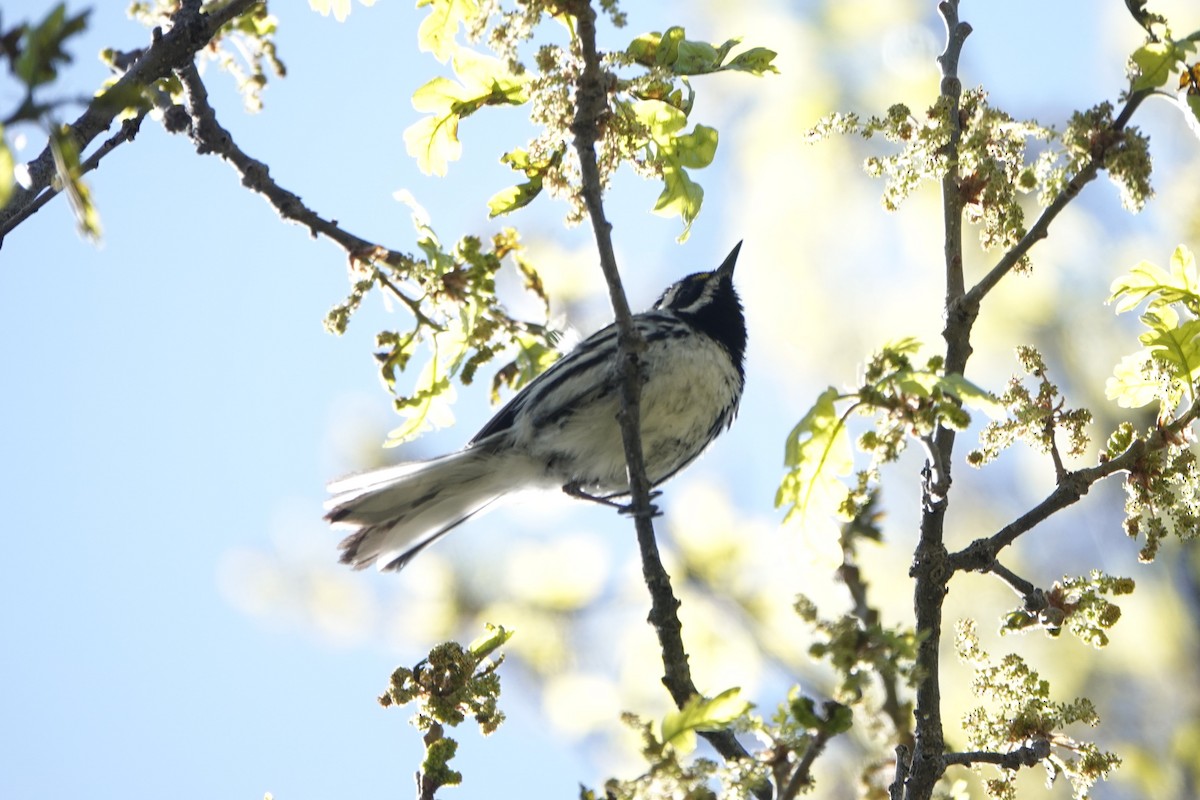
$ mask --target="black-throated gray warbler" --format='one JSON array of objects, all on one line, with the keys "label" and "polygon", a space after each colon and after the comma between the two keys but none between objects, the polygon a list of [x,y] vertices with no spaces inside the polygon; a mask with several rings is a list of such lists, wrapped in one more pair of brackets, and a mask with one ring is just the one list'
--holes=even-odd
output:
[{"label": "black-throated gray warbler", "polygon": [[[423,549],[506,493],[529,488],[562,488],[572,493],[627,494],[626,460],[617,419],[620,403],[617,367],[617,329],[615,323],[593,334],[518,392],[460,451],[430,460],[396,465],[331,482],[326,519],[352,532],[341,542],[341,561],[359,569],[375,563],[380,570],[400,570]],[[691,274],[668,288],[650,310],[632,317],[646,344],[640,358],[643,380],[641,392],[641,433],[648,479],[657,486],[694,460],[734,419],[744,386],[743,360],[747,336],[742,307],[731,280],[741,242],[715,271]]]}]

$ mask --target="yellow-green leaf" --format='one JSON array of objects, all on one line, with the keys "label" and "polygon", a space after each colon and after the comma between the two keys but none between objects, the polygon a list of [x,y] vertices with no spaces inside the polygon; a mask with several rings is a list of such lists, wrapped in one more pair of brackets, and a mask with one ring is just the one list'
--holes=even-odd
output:
[{"label": "yellow-green leaf", "polygon": [[840,478],[853,470],[852,448],[844,417],[838,414],[834,403],[841,397],[836,388],[830,387],[818,397],[814,405],[789,434],[785,448],[785,466],[792,468],[784,478],[776,495],[776,507],[790,505],[785,518],[789,519],[796,514],[803,516],[817,499],[830,500],[835,508],[848,493]]},{"label": "yellow-green leaf", "polygon": [[775,51],[762,47],[754,47],[736,56],[727,64],[721,68],[727,70],[742,71],[760,77],[766,73],[778,73],[779,71],[772,63],[777,55]]},{"label": "yellow-green leaf", "polygon": [[443,117],[433,116],[424,117],[405,130],[404,137],[407,153],[417,160],[418,168],[427,175],[445,176],[448,168],[448,162],[457,160],[461,157],[462,147],[457,135],[459,117],[455,114],[450,114]]},{"label": "yellow-green leaf", "polygon": [[[338,22],[343,22],[348,16],[351,10],[351,0],[309,0],[310,8],[325,16],[329,16],[331,12]],[[358,0],[361,4],[368,7],[374,5],[376,0]]]},{"label": "yellow-green leaf", "polygon": [[704,698],[698,695],[692,697],[681,709],[668,713],[662,720],[662,741],[686,752],[694,747],[694,735],[696,731],[721,729],[747,711],[751,704],[740,696],[740,688],[734,687],[723,692],[712,698]]},{"label": "yellow-green leaf", "polygon": [[0,124],[0,208],[4,207],[8,202],[11,196],[14,183],[14,176],[15,162],[3,134],[5,129]]},{"label": "yellow-green leaf", "polygon": [[489,216],[493,218],[503,214],[510,213],[527,205],[531,202],[542,192],[543,182],[540,177],[533,180],[509,187],[498,192],[488,200]]},{"label": "yellow-green leaf", "polygon": [[653,140],[660,143],[668,143],[675,132],[683,129],[687,123],[687,116],[680,109],[660,100],[638,100],[631,104],[634,115],[641,122],[646,125]]},{"label": "yellow-green leaf", "polygon": [[680,165],[687,168],[702,168],[710,165],[715,157],[718,141],[718,132],[713,128],[698,124],[692,133],[675,137],[672,141],[672,150],[676,156]]},{"label": "yellow-green leaf", "polygon": [[1131,87],[1135,91],[1160,88],[1165,85],[1173,72],[1179,56],[1174,45],[1169,41],[1149,42],[1136,50],[1129,58],[1134,66],[1135,76]]},{"label": "yellow-green leaf", "polygon": [[478,659],[486,658],[493,652],[511,639],[515,632],[504,627],[486,623],[485,625],[486,633],[471,642],[468,648],[469,652]]},{"label": "yellow-green leaf", "polygon": [[89,187],[82,179],[82,168],[80,163],[78,147],[73,136],[65,126],[53,128],[49,141],[51,151],[56,170],[56,178],[75,216],[79,232],[94,242],[101,238],[101,229],[98,211],[93,202]]},{"label": "yellow-green leaf", "polygon": [[685,224],[684,230],[677,239],[681,244],[689,237],[691,225],[698,215],[703,201],[704,192],[700,185],[691,180],[686,171],[681,168],[665,166],[663,170],[664,188],[653,209],[653,213],[663,216],[679,216]]},{"label": "yellow-green leaf", "polygon": [[454,55],[459,45],[454,41],[459,25],[476,18],[480,13],[480,6],[478,0],[418,0],[416,8],[430,6],[430,13],[422,22],[418,30],[418,45],[422,51],[431,53],[440,61],[444,63]]}]

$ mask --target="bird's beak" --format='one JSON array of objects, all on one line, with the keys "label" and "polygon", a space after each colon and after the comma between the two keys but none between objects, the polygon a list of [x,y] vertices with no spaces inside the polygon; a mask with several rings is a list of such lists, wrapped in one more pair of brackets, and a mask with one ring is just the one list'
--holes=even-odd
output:
[{"label": "bird's beak", "polygon": [[716,273],[722,277],[732,277],[742,243],[740,240],[732,250],[721,265],[717,268]]}]

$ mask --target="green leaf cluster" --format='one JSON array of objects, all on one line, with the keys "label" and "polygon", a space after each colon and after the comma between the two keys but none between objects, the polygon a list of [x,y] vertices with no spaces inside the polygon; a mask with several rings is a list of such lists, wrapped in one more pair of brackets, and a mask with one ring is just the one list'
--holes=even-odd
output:
[{"label": "green leaf cluster", "polygon": [[[629,713],[622,716],[625,723],[638,734],[648,770],[630,780],[609,779],[601,792],[583,789],[579,797],[588,800],[603,798],[622,800],[671,797],[698,800],[734,799],[752,800],[773,777],[776,786],[798,788],[812,786],[812,777],[801,764],[807,754],[810,760],[829,738],[848,731],[854,722],[851,708],[833,701],[825,701],[818,710],[816,702],[793,686],[768,722],[755,716],[737,689],[729,689],[711,698],[694,697],[681,710],[669,713],[658,726]],[[755,734],[757,739],[768,744],[764,752],[754,757],[717,763],[707,758],[685,758],[693,749],[695,731],[726,729]],[[780,797],[794,796],[781,791]]]},{"label": "green leaf cluster", "polygon": [[772,63],[777,53],[762,47],[751,48],[726,61],[729,54],[742,40],[738,38],[729,39],[719,46],[701,41],[687,40],[684,27],[674,26],[663,32],[652,32],[639,35],[627,48],[626,53],[634,62],[647,67],[663,68],[678,76],[698,75],[721,71],[741,71],[760,76],[769,72],[778,74],[778,70]]},{"label": "green leaf cluster", "polygon": [[[20,27],[14,53],[8,53],[13,74],[25,85],[27,93],[31,96],[33,89],[57,80],[59,67],[71,63],[72,58],[65,48],[66,41],[85,32],[90,9],[68,17],[65,3],[58,3],[39,24]],[[5,39],[12,42],[13,38],[10,33]]]},{"label": "green leaf cluster", "polygon": [[882,676],[897,678],[908,684],[913,680],[918,637],[912,629],[885,626],[877,618],[869,622],[854,614],[845,614],[835,618],[822,618],[814,601],[800,594],[794,602],[794,611],[813,629],[817,640],[810,646],[809,653],[814,660],[827,662],[833,669],[839,681],[833,695],[839,702],[857,706],[863,703],[872,685]]},{"label": "green leaf cluster", "polygon": [[1129,422],[1119,427],[1108,441],[1105,458],[1117,458],[1136,447],[1144,448],[1126,476],[1125,530],[1132,538],[1145,537],[1139,556],[1144,561],[1153,560],[1163,539],[1174,534],[1185,540],[1194,538],[1200,528],[1200,472],[1192,445],[1191,425],[1200,415],[1196,382],[1200,375],[1200,278],[1193,253],[1181,244],[1171,256],[1169,270],[1144,260],[1113,282],[1109,300],[1120,314],[1146,304],[1140,320],[1145,329],[1138,337],[1144,349],[1123,358],[1106,384],[1106,395],[1123,407],[1138,408],[1157,401],[1158,411],[1156,427],[1140,435]]},{"label": "green leaf cluster", "polygon": [[457,751],[457,742],[445,735],[445,726],[455,727],[471,715],[484,735],[492,734],[504,720],[504,713],[499,710],[500,678],[497,669],[503,661],[503,655],[493,660],[490,656],[511,638],[514,633],[488,623],[485,634],[466,648],[455,642],[447,642],[433,647],[427,658],[412,668],[400,667],[393,672],[388,689],[378,700],[385,707],[416,704],[416,712],[410,722],[422,735],[425,751],[420,778],[436,787],[461,784],[462,775],[448,766]]},{"label": "green leaf cluster", "polygon": [[1002,633],[1023,631],[1039,626],[1050,636],[1057,637],[1064,629],[1084,642],[1097,648],[1106,646],[1109,642],[1107,631],[1121,618],[1121,608],[1106,597],[1132,594],[1135,582],[1129,578],[1109,576],[1096,569],[1086,576],[1064,577],[1044,593],[1045,607],[1040,609],[1020,608],[1009,613],[1000,629]]},{"label": "green leaf cluster", "polygon": [[713,128],[698,124],[689,132],[683,132],[688,120],[684,111],[662,100],[648,99],[635,101],[628,107],[637,121],[649,133],[646,145],[647,161],[658,166],[664,185],[652,211],[662,216],[682,218],[684,229],[679,238],[682,243],[688,236],[692,225],[700,211],[704,195],[702,187],[693,180],[686,170],[704,168],[713,162],[718,142],[718,132]]},{"label": "green leaf cluster", "polygon": [[426,174],[445,176],[449,163],[461,157],[461,143],[458,138],[458,128],[460,121],[487,105],[522,105],[529,99],[526,89],[529,78],[515,72],[502,60],[460,48],[450,60],[456,80],[438,76],[428,81],[414,92],[412,100],[415,110],[429,114],[405,130],[404,138],[408,154],[415,158],[420,169]]},{"label": "green leaf cluster", "polygon": [[[776,507],[787,507],[787,518],[805,515],[817,508],[835,508],[843,520],[853,519],[869,500],[869,486],[875,481],[879,465],[897,460],[911,439],[925,439],[940,424],[962,431],[971,421],[964,404],[996,417],[1003,413],[1002,407],[993,395],[957,374],[946,374],[939,356],[931,358],[919,367],[912,360],[922,345],[914,338],[905,338],[885,345],[867,363],[862,384],[853,392],[842,393],[833,387],[826,389],[790,433],[786,441],[784,463],[788,469],[776,494]],[[852,413],[873,417],[876,426],[858,437],[856,448],[870,456],[870,466],[859,472],[854,490],[844,485],[841,479],[852,471],[854,460],[847,424]]]},{"label": "green leaf cluster", "polygon": [[1127,126],[1117,131],[1114,125],[1112,104],[1105,101],[1083,112],[1073,113],[1061,138],[1067,160],[1066,172],[1074,175],[1098,157],[1111,182],[1118,188],[1123,206],[1131,212],[1139,211],[1153,195],[1151,180],[1152,165],[1149,153],[1149,138],[1135,126]]},{"label": "green leaf cluster", "polygon": [[[1130,92],[1161,91],[1175,75],[1182,75],[1178,88],[1183,91],[1184,97],[1190,94],[1191,72],[1188,59],[1196,53],[1200,31],[1178,39],[1174,37],[1168,22],[1164,16],[1148,12],[1144,7],[1144,0],[1138,0],[1130,10],[1147,33],[1146,41],[1130,55],[1127,66],[1130,83]],[[1195,108],[1181,98],[1181,109],[1190,122],[1198,119]]]},{"label": "green leaf cluster", "polygon": [[[493,235],[489,243],[469,235],[447,250],[429,222],[427,213],[402,191],[396,197],[411,206],[421,259],[383,250],[360,253],[350,264],[351,289],[347,297],[328,312],[325,321],[326,330],[341,335],[369,292],[379,290],[385,298],[399,301],[412,314],[412,327],[406,330],[384,330],[376,335],[377,357],[381,379],[394,397],[393,405],[406,422],[390,433],[386,445],[393,446],[413,438],[422,431],[452,423],[453,380],[470,385],[481,367],[507,351],[514,352],[513,359],[499,368],[491,383],[492,400],[498,400],[501,387],[520,388],[559,357],[554,345],[559,335],[544,324],[514,318],[496,293],[496,275],[508,264],[515,266],[526,291],[539,300],[548,319],[549,301],[537,269],[523,256],[523,247],[515,231],[507,228]],[[403,386],[402,374],[422,347],[429,353],[411,387]]]},{"label": "green leaf cluster", "polygon": [[[56,104],[35,98],[36,90],[54,82],[58,78],[59,69],[73,60],[67,47],[69,40],[86,32],[90,10],[69,16],[64,2],[53,7],[38,23],[23,23],[6,30],[0,25],[0,59],[8,59],[10,72],[22,84],[23,94],[17,106],[0,118],[0,207],[6,206],[13,192],[15,159],[5,136],[5,129],[17,123],[43,121]],[[99,221],[87,187],[81,180],[78,147],[57,125],[47,122],[60,185],[66,190],[80,228],[88,236],[99,237]]]},{"label": "green leaf cluster", "polygon": [[[423,0],[417,6],[430,8],[418,34],[419,46],[452,67],[456,80],[436,77],[417,90],[412,99],[417,110],[428,114],[405,131],[406,148],[426,174],[445,175],[451,162],[460,158],[459,122],[486,105],[529,105],[531,119],[542,131],[525,145],[506,151],[500,159],[525,179],[493,195],[487,204],[492,217],[520,210],[545,190],[571,201],[568,219],[575,222],[583,216],[576,164],[572,150],[575,92],[583,66],[577,47],[543,46],[538,50],[533,70],[519,58],[519,44],[530,39],[544,15],[563,23],[574,40],[574,21],[562,7],[520,3],[515,11],[473,0]],[[609,113],[597,145],[603,185],[623,162],[631,165],[639,174],[661,180],[664,187],[653,209],[657,214],[681,218],[685,227],[680,239],[686,238],[703,202],[703,191],[687,171],[705,167],[713,161],[719,136],[713,128],[698,124],[687,130],[694,94],[687,77],[723,71],[760,75],[775,71],[773,51],[755,47],[730,56],[740,40],[732,38],[719,46],[687,39],[683,29],[675,27],[664,33],[647,33],[636,38],[624,52],[606,54],[605,65],[610,71]],[[482,55],[456,42],[461,28],[471,40],[485,39],[498,58]],[[624,18],[613,5],[607,9],[619,27]],[[622,73],[631,67],[637,71],[632,77]]]},{"label": "green leaf cluster", "polygon": [[[957,625],[955,647],[961,660],[975,668],[972,690],[986,704],[969,711],[962,721],[971,749],[1003,753],[1038,742],[1050,744],[1049,755],[1042,761],[1050,783],[1063,775],[1071,785],[1076,798],[1086,798],[1097,781],[1104,778],[1121,763],[1115,754],[1102,751],[1093,743],[1074,740],[1064,732],[1067,727],[1080,722],[1095,728],[1099,719],[1091,702],[1085,698],[1078,698],[1069,703],[1053,702],[1049,684],[1019,656],[1011,653],[996,661],[981,649],[973,620],[964,620]],[[989,796],[997,800],[1016,800],[1016,770],[1000,770],[999,776],[985,781]],[[976,764],[973,768],[982,774],[986,767]]]},{"label": "green leaf cluster", "polygon": [[1040,353],[1032,346],[1017,347],[1017,357],[1025,373],[1037,381],[1036,391],[1031,390],[1020,376],[1013,376],[1007,390],[999,399],[1007,410],[1007,419],[990,421],[980,433],[980,447],[967,454],[967,462],[977,467],[985,465],[998,457],[999,453],[1019,440],[1044,453],[1060,458],[1058,451],[1058,435],[1061,431],[1067,435],[1067,455],[1078,457],[1083,455],[1090,441],[1085,429],[1092,423],[1092,414],[1088,409],[1067,409],[1057,386],[1049,380],[1047,368]]},{"label": "green leaf cluster", "polygon": [[1200,376],[1200,283],[1194,255],[1186,246],[1181,245],[1172,253],[1169,271],[1147,261],[1142,261],[1112,283],[1110,301],[1118,314],[1131,311],[1146,302],[1146,309],[1139,319],[1147,330],[1138,337],[1144,349],[1126,358],[1118,365],[1106,386],[1106,395],[1123,407],[1132,408],[1141,407],[1158,400],[1160,408],[1160,417],[1167,414],[1185,399],[1190,403],[1196,402],[1195,380]]}]

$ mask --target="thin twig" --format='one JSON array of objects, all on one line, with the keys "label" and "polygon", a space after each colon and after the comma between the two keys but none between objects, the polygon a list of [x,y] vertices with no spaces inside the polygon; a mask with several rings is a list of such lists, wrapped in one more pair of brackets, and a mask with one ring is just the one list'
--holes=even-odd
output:
[{"label": "thin twig", "polygon": [[[634,324],[618,270],[611,238],[611,225],[605,217],[595,145],[609,113],[608,96],[613,77],[602,69],[596,43],[595,12],[588,0],[573,0],[569,7],[576,20],[583,65],[576,89],[575,118],[571,127],[580,165],[583,198],[591,221],[618,328],[622,407],[618,417],[625,451],[631,501],[628,509],[634,518],[645,580],[652,599],[649,620],[659,639],[664,668],[663,683],[680,709],[698,692],[692,680],[678,615],[679,604],[659,555],[652,519],[656,511],[650,503],[651,485],[646,473],[640,433],[641,352],[645,346]],[[748,753],[729,730],[701,733],[725,759],[748,758]]]},{"label": "thin twig", "polygon": [[[109,129],[118,114],[124,110],[124,104],[111,102],[112,97],[126,97],[168,75],[174,70],[193,62],[196,53],[207,45],[223,25],[256,5],[261,0],[231,0],[227,4],[214,10],[211,14],[201,12],[199,2],[183,3],[171,18],[172,24],[167,33],[155,27],[152,37],[152,43],[120,79],[93,100],[67,129],[82,153],[97,136]],[[0,242],[23,220],[29,216],[25,209],[39,197],[50,184],[55,172],[52,149],[48,143],[42,152],[25,166],[28,179],[23,185],[16,187],[6,206],[0,209]]]},{"label": "thin twig", "polygon": [[[1086,185],[1098,176],[1108,152],[1107,147],[1093,154],[1088,162],[1067,184],[1062,191],[1042,212],[1039,217],[1017,244],[1005,254],[987,274],[961,298],[961,309],[973,309],[977,314],[980,302],[1027,254],[1037,242],[1047,237],[1050,224],[1081,191]],[[1141,103],[1152,94],[1150,89],[1129,94],[1124,106],[1109,128],[1110,132],[1117,133],[1124,129]],[[1101,137],[1115,143],[1119,137]]]},{"label": "thin twig", "polygon": [[889,800],[902,800],[910,763],[910,749],[901,743],[895,747],[894,756],[896,765],[893,780],[888,789],[889,795]]},{"label": "thin twig", "polygon": [[816,759],[823,751],[832,735],[825,730],[818,730],[809,742],[808,746],[796,765],[791,777],[778,796],[779,800],[793,800],[797,797],[801,790],[810,785],[812,781],[811,768]]},{"label": "thin twig", "polygon": [[1169,447],[1200,415],[1200,399],[1174,421],[1133,442],[1119,455],[1094,466],[1067,472],[1052,492],[1042,501],[1024,514],[989,537],[977,539],[963,549],[949,556],[949,566],[955,571],[987,571],[1000,552],[1018,538],[1054,514],[1073,504],[1086,495],[1095,483],[1118,472],[1134,471],[1145,456]]},{"label": "thin twig", "polygon": [[[97,169],[102,159],[122,144],[135,138],[148,111],[142,110],[135,116],[124,121],[118,131],[111,136],[86,159],[80,163],[80,176],[85,175]],[[15,212],[8,221],[6,230],[14,229],[39,210],[60,193],[60,189],[52,183],[47,186],[35,197]],[[0,245],[4,237],[0,234]]]},{"label": "thin twig", "polygon": [[984,571],[994,574],[1007,584],[1019,595],[1027,601],[1035,596],[1039,591],[1033,583],[1021,577],[1003,565],[996,559]]},{"label": "thin twig", "polygon": [[[327,220],[305,205],[299,196],[279,185],[270,175],[268,166],[246,154],[236,143],[230,133],[218,123],[215,111],[209,102],[206,88],[194,64],[190,63],[176,71],[183,85],[187,112],[191,122],[181,129],[187,132],[200,154],[215,154],[225,160],[238,172],[245,187],[263,196],[282,218],[306,227],[313,237],[324,236],[339,245],[354,262],[378,262],[398,267],[412,266],[412,257],[359,237],[344,229],[334,220]],[[418,305],[386,280],[381,282],[421,318]]]},{"label": "thin twig", "polygon": [[978,763],[992,764],[1007,769],[1014,770],[1024,767],[1032,767],[1049,757],[1051,750],[1050,742],[1045,739],[1036,739],[1031,743],[1005,753],[982,751],[947,753],[944,758],[945,764],[966,766]]}]

